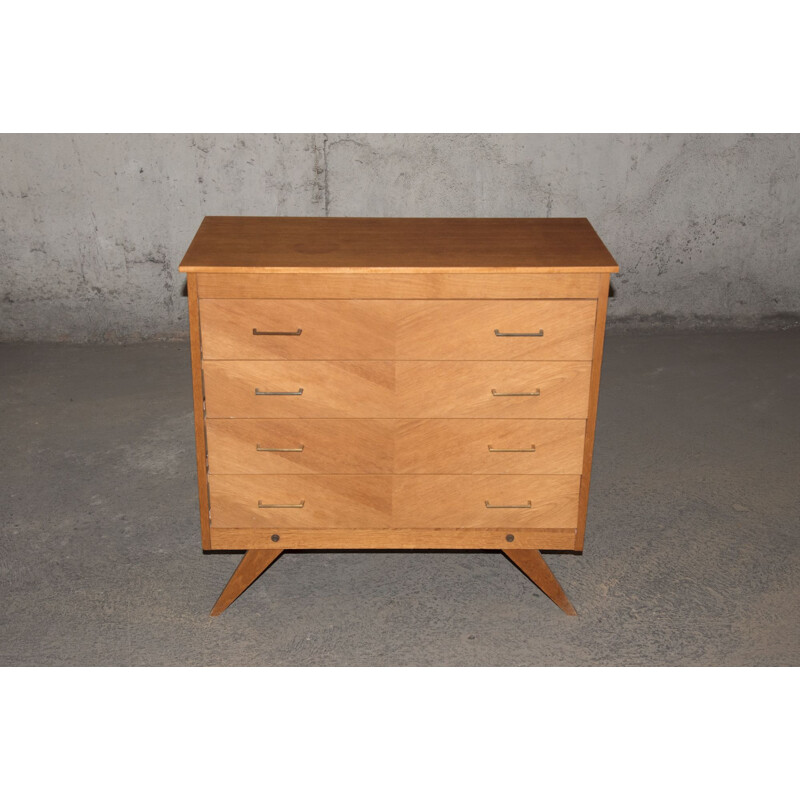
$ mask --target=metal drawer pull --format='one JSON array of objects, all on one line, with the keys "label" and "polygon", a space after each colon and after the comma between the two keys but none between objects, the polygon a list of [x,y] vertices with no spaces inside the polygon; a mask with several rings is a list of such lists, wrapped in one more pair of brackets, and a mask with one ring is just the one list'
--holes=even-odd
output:
[{"label": "metal drawer pull", "polygon": [[264,504],[260,499],[258,502],[258,509],[269,509],[292,508],[303,508],[305,501],[303,500],[297,504]]},{"label": "metal drawer pull", "polygon": [[515,508],[520,509],[529,508],[533,507],[530,500],[526,504],[522,505],[492,505],[488,500],[484,502],[487,509],[511,509]]},{"label": "metal drawer pull", "polygon": [[489,452],[498,453],[531,453],[536,452],[536,448],[533,443],[530,448],[518,449],[511,449],[495,448],[489,444],[488,447]]},{"label": "metal drawer pull", "polygon": [[495,336],[500,337],[541,337],[545,334],[542,328],[538,332],[522,333],[501,333],[499,329],[495,329],[494,332]]},{"label": "metal drawer pull", "polygon": [[255,390],[255,395],[260,396],[299,396],[303,394],[303,388],[300,388],[296,391],[292,392],[291,391],[287,392],[268,392],[260,391],[257,387]]},{"label": "metal drawer pull", "polygon": [[494,389],[491,390],[492,395],[496,397],[513,396],[540,396],[540,389],[537,388],[534,392],[503,393],[498,392]]},{"label": "metal drawer pull", "polygon": [[258,444],[256,444],[256,451],[261,452],[304,452],[304,444],[297,448],[284,448],[262,447]]},{"label": "metal drawer pull", "polygon": [[271,336],[269,335],[280,336],[298,336],[302,334],[302,329],[299,328],[295,331],[260,331],[253,327],[253,335],[264,335]]}]

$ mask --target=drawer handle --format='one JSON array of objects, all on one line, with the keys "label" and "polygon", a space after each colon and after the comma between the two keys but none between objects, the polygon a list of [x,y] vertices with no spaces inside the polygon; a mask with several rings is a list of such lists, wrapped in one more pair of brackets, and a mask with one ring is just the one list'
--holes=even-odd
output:
[{"label": "drawer handle", "polygon": [[503,333],[498,329],[494,329],[494,335],[498,337],[543,337],[544,333],[543,329],[541,329],[537,332],[529,332],[515,333],[513,332]]},{"label": "drawer handle", "polygon": [[492,505],[488,500],[484,502],[487,509],[530,509],[532,506],[530,499],[527,504],[521,505]]},{"label": "drawer handle", "polygon": [[498,453],[531,453],[536,452],[536,448],[533,443],[530,448],[518,449],[513,449],[495,448],[489,444],[488,447],[489,452]]},{"label": "drawer handle", "polygon": [[297,391],[279,392],[267,392],[261,391],[257,388],[255,388],[255,395],[260,396],[299,396],[303,394],[303,388],[299,388]]},{"label": "drawer handle", "polygon": [[496,397],[517,396],[540,396],[540,389],[537,388],[534,392],[528,392],[506,393],[498,392],[494,389],[491,390],[492,396]]},{"label": "drawer handle", "polygon": [[271,509],[294,508],[303,508],[305,501],[303,500],[297,504],[264,504],[260,499],[258,502],[258,509]]},{"label": "drawer handle", "polygon": [[304,445],[300,445],[300,447],[296,448],[284,448],[266,447],[262,447],[258,444],[256,444],[256,451],[261,452],[304,452]]},{"label": "drawer handle", "polygon": [[298,336],[302,334],[302,329],[299,328],[295,331],[260,331],[253,327],[253,335],[282,336]]}]

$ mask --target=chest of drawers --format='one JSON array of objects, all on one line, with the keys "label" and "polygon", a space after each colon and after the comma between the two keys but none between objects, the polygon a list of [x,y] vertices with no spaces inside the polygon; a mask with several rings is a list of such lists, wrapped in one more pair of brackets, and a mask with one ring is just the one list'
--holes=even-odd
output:
[{"label": "chest of drawers", "polygon": [[586,219],[421,219],[205,217],[179,268],[187,273],[202,548],[248,551],[211,612],[219,615],[286,549],[481,549],[502,551],[566,613],[576,612],[538,551],[583,549],[609,278],[619,268]]}]

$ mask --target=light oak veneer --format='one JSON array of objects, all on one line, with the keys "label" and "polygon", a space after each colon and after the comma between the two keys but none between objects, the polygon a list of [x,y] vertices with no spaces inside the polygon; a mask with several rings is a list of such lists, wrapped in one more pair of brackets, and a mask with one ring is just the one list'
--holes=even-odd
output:
[{"label": "light oak veneer", "polygon": [[210,479],[212,526],[225,528],[262,527],[278,530],[285,528],[330,528],[341,525],[347,528],[424,528],[436,527],[459,528],[574,528],[577,523],[577,505],[580,477],[576,475],[393,475],[360,475],[356,481],[344,475],[212,475]]},{"label": "light oak veneer", "polygon": [[530,420],[438,419],[401,420],[391,419],[210,419],[206,421],[208,444],[209,475],[222,474],[559,474],[581,475],[586,424],[584,419]]},{"label": "light oak veneer", "polygon": [[408,270],[374,271],[368,269],[331,271],[317,268],[309,272],[266,270],[262,272],[251,269],[245,274],[228,270],[213,272],[191,272],[187,266],[184,270],[196,276],[198,298],[252,299],[256,298],[383,299],[499,299],[542,298],[560,299],[597,298],[608,285],[608,275],[590,273],[556,274],[505,269],[477,268],[431,272],[413,272]]},{"label": "light oak veneer", "polygon": [[300,300],[242,300],[208,299],[200,301],[205,360],[387,360],[520,360],[591,361],[596,310],[596,300]]},{"label": "light oak veneer", "polygon": [[397,417],[422,418],[586,418],[588,413],[591,362],[492,362],[470,361],[448,362],[394,361],[210,361],[204,364],[206,412],[208,418],[393,418]]},{"label": "light oak veneer", "polygon": [[205,217],[179,269],[187,272],[202,547],[248,551],[211,612],[219,615],[287,548],[500,549],[568,615],[576,612],[538,551],[583,549],[609,279],[619,268],[586,219],[387,219]]}]

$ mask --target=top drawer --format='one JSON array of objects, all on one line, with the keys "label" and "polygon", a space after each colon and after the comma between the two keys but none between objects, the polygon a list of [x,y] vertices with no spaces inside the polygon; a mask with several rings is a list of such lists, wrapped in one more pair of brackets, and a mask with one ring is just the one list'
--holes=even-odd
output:
[{"label": "top drawer", "polygon": [[407,300],[207,299],[199,301],[203,359],[212,360],[559,360],[572,361],[591,360],[596,308],[596,300]]}]

